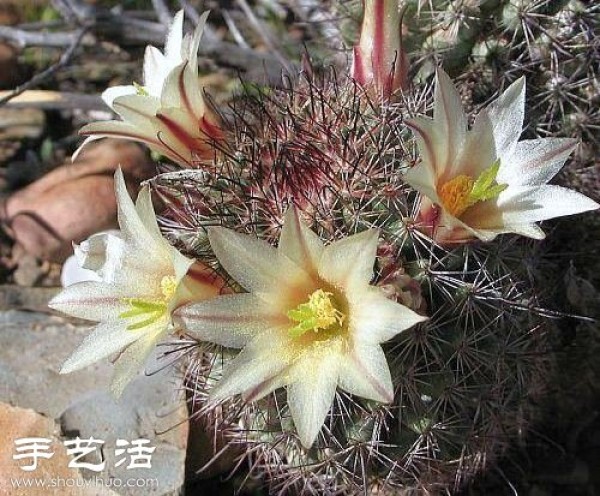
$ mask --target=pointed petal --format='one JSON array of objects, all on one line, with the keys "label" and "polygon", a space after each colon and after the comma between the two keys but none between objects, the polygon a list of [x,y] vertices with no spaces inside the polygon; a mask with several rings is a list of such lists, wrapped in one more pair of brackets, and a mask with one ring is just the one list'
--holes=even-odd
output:
[{"label": "pointed petal", "polygon": [[111,392],[115,398],[119,398],[129,382],[137,376],[144,366],[149,356],[156,346],[157,342],[164,332],[165,328],[157,328],[150,332],[146,332],[136,341],[129,345],[117,359],[115,362],[113,375],[110,388]]},{"label": "pointed petal", "polygon": [[209,401],[218,402],[228,398],[236,394],[243,393],[246,400],[251,401],[257,400],[285,383],[285,376],[284,371],[288,368],[292,357],[290,339],[285,334],[278,331],[268,331],[254,338],[225,368],[223,372],[223,377],[209,393]]},{"label": "pointed petal", "polygon": [[101,282],[82,282],[68,287],[64,289],[49,302],[48,306],[53,309],[74,317],[80,318],[93,321],[121,321],[119,315],[126,311],[129,307],[122,299],[127,296],[118,288],[113,285],[106,284]]},{"label": "pointed petal", "polygon": [[381,346],[366,343],[356,342],[350,355],[340,362],[339,383],[340,388],[353,395],[385,403],[393,402],[393,386],[389,367]]},{"label": "pointed petal", "polygon": [[466,133],[464,145],[458,158],[443,180],[449,180],[461,174],[476,178],[485,170],[489,168],[497,159],[498,155],[494,139],[493,128],[493,124],[488,113],[484,108],[477,116],[470,131]]},{"label": "pointed petal", "polygon": [[[334,400],[338,377],[340,358],[337,353],[329,353],[318,356],[302,360],[294,366],[294,370],[302,372],[293,374],[295,380],[287,386],[288,391],[287,395],[289,408],[302,445],[306,448],[310,448],[314,442],[322,426]],[[307,356],[314,355],[308,351]]]},{"label": "pointed petal", "polygon": [[164,239],[159,229],[152,201],[150,189],[148,185],[144,185],[139,192],[135,204],[135,209],[142,223],[150,235],[154,238],[157,243],[162,243]]},{"label": "pointed petal", "polygon": [[434,100],[434,117],[436,132],[436,139],[433,144],[436,150],[436,156],[440,161],[436,164],[438,177],[451,167],[457,159],[464,141],[467,128],[467,121],[462,106],[461,98],[448,75],[441,68],[436,71],[436,80]]},{"label": "pointed petal", "polygon": [[325,248],[319,262],[319,273],[321,277],[333,285],[350,290],[355,287],[366,286],[372,280],[379,233],[377,229],[371,229],[335,242]]},{"label": "pointed petal", "polygon": [[61,374],[68,373],[81,369],[91,364],[101,360],[114,353],[118,352],[126,346],[140,338],[141,334],[127,330],[123,322],[103,322],[96,326],[64,363],[60,371]]},{"label": "pointed petal", "polygon": [[184,58],[187,58],[190,67],[197,75],[197,70],[198,64],[197,59],[197,55],[199,48],[200,41],[205,28],[208,16],[210,12],[206,11],[201,15],[192,37],[187,48],[187,54],[184,54]]},{"label": "pointed petal", "polygon": [[165,42],[165,48],[164,52],[167,63],[171,68],[182,62],[182,55],[181,50],[183,39],[183,30],[184,12],[183,10],[179,10],[174,17]]},{"label": "pointed petal", "polygon": [[286,213],[278,247],[278,253],[282,254],[298,265],[303,268],[312,275],[316,275],[318,268],[318,262],[322,255],[324,248],[323,244],[319,237],[300,220],[298,212],[295,208],[290,207]]},{"label": "pointed petal", "polygon": [[253,236],[240,234],[226,228],[209,228],[208,233],[209,240],[214,253],[225,270],[243,287],[250,292],[263,293],[269,293],[275,291],[277,287],[289,287],[305,282],[308,278],[307,274],[286,257],[277,255],[277,250],[264,241]]},{"label": "pointed petal", "polygon": [[428,118],[422,117],[406,120],[405,124],[412,130],[415,135],[421,159],[420,163],[410,169],[404,176],[406,181],[413,186],[413,183],[425,185],[434,189],[437,187],[437,181],[439,176],[443,171],[442,162],[442,158],[437,155],[438,150],[435,144],[438,140],[434,121]]},{"label": "pointed petal", "polygon": [[[144,248],[145,257],[151,256],[151,258],[161,258],[168,254],[162,242],[162,236],[158,242],[155,233],[150,232],[140,217],[136,208],[127,190],[123,174],[120,166],[115,173],[115,191],[117,199],[118,215],[118,220],[123,236],[128,243],[133,243]],[[146,203],[145,208],[153,208]],[[148,217],[148,211],[144,216]],[[142,203],[146,201],[142,199]]]},{"label": "pointed petal", "polygon": [[[82,147],[90,142],[98,139],[111,137],[138,141],[157,148],[161,148],[163,146],[157,137],[155,130],[143,129],[137,128],[129,123],[113,120],[91,123],[86,125],[79,130],[79,134],[85,136],[89,136],[80,147],[76,153],[78,154]],[[74,153],[73,160],[77,157]]]},{"label": "pointed petal", "polygon": [[563,187],[552,185],[545,185],[537,187],[525,187],[525,186],[510,188],[502,193],[498,199],[498,207],[502,215],[502,221],[504,225],[525,224],[579,213],[592,210],[598,209],[600,205],[584,195],[575,191]]},{"label": "pointed petal", "polygon": [[204,115],[205,107],[202,92],[197,74],[190,67],[188,62],[185,62],[174,68],[166,77],[161,96],[162,113],[164,114],[166,109],[170,108],[179,109],[182,116],[186,118],[185,122],[181,123],[183,128],[187,130],[190,135],[198,136],[199,126],[199,121]]},{"label": "pointed petal", "polygon": [[566,138],[546,138],[542,139],[527,140],[517,143],[511,154],[501,161],[501,166],[497,178],[498,182],[513,185],[533,186],[545,184],[560,171],[565,161],[577,145],[577,140]]},{"label": "pointed petal", "polygon": [[154,129],[152,122],[160,108],[160,101],[155,97],[133,94],[135,95],[127,95],[118,97],[113,103],[113,108],[124,120],[132,125],[139,130],[151,133]]},{"label": "pointed petal", "polygon": [[525,78],[521,77],[507,88],[488,108],[489,115],[494,126],[493,130],[496,148],[501,153],[506,153],[511,149],[518,140],[522,132],[524,118],[525,100]]},{"label": "pointed petal", "polygon": [[379,289],[374,287],[370,287],[363,291],[348,295],[349,301],[352,311],[350,324],[353,337],[359,341],[372,344],[382,343],[390,339],[399,333],[427,319],[404,306],[385,297]]},{"label": "pointed petal", "polygon": [[147,46],[144,55],[143,74],[144,88],[152,97],[159,98],[165,78],[169,68],[167,59],[155,46]]},{"label": "pointed petal", "polygon": [[126,86],[116,86],[108,88],[102,93],[102,99],[109,107],[113,108],[113,103],[115,99],[123,96],[134,95],[138,92],[135,87],[131,85]]},{"label": "pointed petal", "polygon": [[225,295],[201,302],[184,306],[175,313],[176,321],[181,322],[189,334],[201,340],[235,348],[241,348],[247,344],[249,340],[266,331],[277,329],[283,329],[290,324],[286,316],[274,311],[254,295],[248,293],[244,294]]},{"label": "pointed petal", "polygon": [[426,163],[423,161],[418,164],[407,171],[403,176],[403,180],[419,192],[427,197],[434,203],[440,204],[440,201],[436,189],[436,178],[430,173],[430,169]]}]

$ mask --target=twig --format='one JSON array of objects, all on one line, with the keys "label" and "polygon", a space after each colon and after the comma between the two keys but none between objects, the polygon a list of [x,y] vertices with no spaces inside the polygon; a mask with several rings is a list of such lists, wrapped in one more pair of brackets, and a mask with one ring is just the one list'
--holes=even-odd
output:
[{"label": "twig", "polygon": [[[12,96],[5,106],[11,108],[25,108],[32,107],[46,110],[53,109],[109,110],[109,108],[99,95],[91,95],[80,93],[51,91],[47,90],[27,90],[17,96]],[[6,97],[12,93],[11,91],[0,91],[0,100]]]},{"label": "twig", "polygon": [[272,40],[267,28],[256,16],[246,1],[247,0],[236,0],[236,1],[251,23],[255,30],[261,37],[271,52],[275,54],[276,57],[287,72],[291,72],[291,68],[289,60],[284,56],[281,53]]},{"label": "twig", "polygon": [[25,91],[39,84],[56,73],[56,72],[69,63],[69,62],[87,31],[87,28],[81,28],[76,34],[76,35],[68,49],[63,53],[58,61],[40,73],[36,74],[27,82],[19,86],[8,95],[1,99],[0,100],[0,106],[1,106],[13,98],[21,94]]},{"label": "twig", "polygon": [[164,1],[165,0],[152,0],[153,7],[155,11],[160,22],[167,28],[171,23],[172,17],[168,7]]},{"label": "twig", "polygon": [[21,47],[32,46],[40,46],[60,48],[71,46],[78,37],[77,32],[30,32],[7,26],[0,26],[0,38],[14,42]]},{"label": "twig", "polygon": [[236,43],[242,48],[249,49],[250,47],[237,27],[233,19],[228,10],[223,9],[221,13]]}]

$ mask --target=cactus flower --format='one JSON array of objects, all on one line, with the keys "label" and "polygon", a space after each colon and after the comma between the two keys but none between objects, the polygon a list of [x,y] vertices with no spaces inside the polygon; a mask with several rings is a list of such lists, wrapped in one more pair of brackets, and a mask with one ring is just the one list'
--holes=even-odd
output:
[{"label": "cactus flower", "polygon": [[223,228],[211,228],[208,234],[212,249],[223,267],[248,293],[219,296],[212,300],[184,306],[176,312],[191,335],[203,340],[242,350],[224,369],[223,376],[210,393],[209,400],[216,403],[240,392],[247,401],[257,400],[279,387],[286,387],[289,407],[302,445],[309,449],[317,436],[333,401],[337,387],[351,394],[380,402],[392,402],[394,392],[389,367],[380,344],[425,319],[406,307],[386,298],[380,289],[369,284],[372,278],[379,233],[373,229],[324,245],[317,235],[301,223],[295,210],[289,209],[286,215],[277,250],[264,241]]},{"label": "cactus flower", "polygon": [[438,243],[460,243],[476,238],[488,242],[503,233],[514,233],[537,239],[543,239],[545,235],[536,222],[596,209],[600,206],[584,195],[563,187],[546,184],[561,168],[577,142],[572,139],[548,138],[518,141],[522,132],[525,100],[525,81],[522,77],[514,83],[494,102],[476,116],[473,125],[469,130],[460,97],[449,78],[442,70],[438,70],[436,78],[433,119],[418,117],[406,122],[416,135],[421,161],[404,175],[404,180],[423,195],[418,220]]},{"label": "cactus flower", "polygon": [[115,175],[115,183],[120,229],[119,234],[105,233],[93,236],[76,248],[76,255],[84,268],[95,271],[100,276],[101,282],[81,282],[66,288],[49,303],[50,307],[72,316],[98,322],[93,331],[64,363],[60,373],[75,371],[122,350],[116,362],[111,388],[114,395],[119,396],[128,382],[132,379],[143,365],[158,340],[166,334],[171,327],[171,314],[175,308],[194,299],[209,298],[219,293],[218,287],[201,265],[183,256],[162,237],[157,224],[148,187],[143,187],[135,206],[128,194],[120,168]]},{"label": "cactus flower", "polygon": [[101,95],[105,102],[123,119],[87,124],[79,132],[87,137],[80,149],[92,140],[108,137],[114,137],[142,142],[153,150],[186,167],[196,166],[200,160],[213,157],[214,144],[222,135],[213,115],[206,106],[198,77],[197,64],[197,52],[208,12],[203,15],[193,35],[183,37],[183,10],[176,14],[165,44],[165,54],[152,46],[148,46],[145,53],[143,73],[144,83],[109,88]]},{"label": "cactus flower", "polygon": [[354,80],[362,86],[368,88],[374,88],[377,96],[381,95],[388,100],[397,91],[405,87],[406,83],[406,58],[402,47],[401,28],[401,14],[399,9],[398,0],[363,0],[364,14],[359,43],[353,50],[353,61],[351,75]]}]

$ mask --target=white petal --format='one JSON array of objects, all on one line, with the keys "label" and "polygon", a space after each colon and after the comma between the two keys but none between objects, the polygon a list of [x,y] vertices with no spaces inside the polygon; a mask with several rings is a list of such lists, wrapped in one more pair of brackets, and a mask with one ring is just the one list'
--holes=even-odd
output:
[{"label": "white petal", "polygon": [[298,212],[295,208],[290,207],[286,213],[277,251],[287,257],[312,275],[317,273],[318,267],[318,262],[322,255],[324,246],[319,237],[300,220]]},{"label": "white petal", "polygon": [[67,287],[82,282],[97,282],[101,281],[101,277],[94,271],[82,268],[74,254],[67,258],[62,267],[60,279],[62,287]]},{"label": "white petal", "polygon": [[372,280],[379,233],[377,229],[371,229],[335,242],[326,247],[319,262],[319,273],[321,277],[333,285],[348,289],[367,285]]},{"label": "white petal", "polygon": [[436,183],[437,179],[430,173],[430,169],[425,161],[421,161],[420,163],[410,169],[404,174],[403,179],[407,183],[423,195],[430,199],[434,203],[440,204],[440,201],[436,189]]},{"label": "white petal", "polygon": [[363,291],[348,295],[351,310],[350,321],[350,329],[353,337],[362,342],[374,344],[385,342],[401,332],[427,319],[404,306],[385,297],[377,287],[370,287]]},{"label": "white petal", "polygon": [[86,125],[79,130],[79,134],[88,137],[73,156],[74,161],[82,148],[90,142],[103,138],[111,138],[109,137],[138,141],[144,143],[155,149],[160,149],[164,146],[159,140],[154,129],[144,129],[138,128],[129,123],[115,120],[90,123]]},{"label": "white petal", "polygon": [[[202,118],[204,114],[205,108],[202,92],[197,73],[192,70],[187,62],[185,62],[174,68],[168,75],[165,80],[161,96],[162,113],[164,114],[168,108],[173,108],[181,111],[180,115],[186,120],[180,124],[190,135],[198,135],[198,123]],[[169,114],[172,116],[177,116],[177,114]]]},{"label": "white petal", "polygon": [[[296,373],[294,382],[288,385],[287,399],[291,414],[302,445],[306,448],[310,448],[315,440],[322,426],[334,400],[338,377],[339,365],[341,361],[339,355],[332,353],[322,355],[318,361],[313,357],[305,361],[303,360],[293,367],[297,370],[302,370],[301,374]],[[312,354],[308,351],[307,355]]]},{"label": "white petal", "polygon": [[458,156],[464,140],[467,127],[467,121],[462,106],[461,98],[449,77],[441,68],[436,71],[436,82],[434,100],[434,117],[436,133],[433,145],[436,150],[436,155],[439,160],[437,164],[438,172],[438,177],[446,170],[452,167]]},{"label": "white petal", "polygon": [[[118,220],[123,236],[128,243],[133,243],[144,248],[144,256],[154,259],[169,255],[161,241],[156,240],[156,233],[150,232],[140,217],[136,208],[127,190],[123,174],[120,166],[115,173],[115,191],[117,199],[118,213]],[[146,212],[144,220],[148,221],[147,217]],[[144,208],[148,208],[147,204]]]},{"label": "white petal", "polygon": [[78,318],[95,321],[121,321],[119,315],[128,310],[130,306],[122,300],[127,296],[133,296],[124,294],[122,290],[112,285],[106,284],[99,282],[82,282],[68,287],[64,289],[49,302],[48,306],[53,309]]},{"label": "white petal", "polygon": [[571,215],[600,208],[597,203],[584,195],[575,191],[563,187],[552,185],[545,185],[537,187],[516,187],[505,190],[498,199],[498,207],[502,215],[502,221],[504,225],[525,224],[563,216]]},{"label": "white petal", "polygon": [[545,184],[559,172],[567,158],[577,145],[577,140],[566,138],[562,139],[556,138],[544,138],[546,139],[525,140],[516,144],[511,154],[501,160],[501,166],[497,178],[498,182],[513,185],[533,186]]},{"label": "white petal", "polygon": [[243,287],[250,292],[265,293],[276,291],[278,287],[288,287],[296,285],[308,279],[307,274],[286,257],[278,255],[277,250],[264,241],[250,235],[239,234],[229,229],[221,228],[209,228],[208,233],[209,240],[214,253],[225,270]]},{"label": "white petal", "polygon": [[350,355],[340,362],[339,381],[339,387],[349,393],[361,397],[385,403],[393,402],[393,386],[389,367],[381,346],[366,343],[356,342]]},{"label": "white petal", "polygon": [[475,178],[479,176],[484,170],[489,168],[496,160],[498,156],[496,149],[493,132],[493,124],[486,110],[482,110],[477,116],[471,130],[467,132],[464,144],[459,157],[456,161],[452,170],[449,170],[444,180],[450,180],[459,175],[463,174]]},{"label": "white petal", "polygon": [[207,19],[209,15],[209,11],[202,14],[187,47],[187,56],[183,54],[184,58],[187,58],[190,67],[197,75],[197,69],[198,65],[197,60],[197,54],[201,38],[206,25]]},{"label": "white petal", "polygon": [[175,15],[165,42],[165,55],[167,63],[171,68],[179,65],[182,61],[182,55],[181,51],[183,39],[183,31],[184,11],[180,9]]},{"label": "white petal", "polygon": [[116,86],[108,88],[102,93],[102,99],[109,107],[113,108],[113,103],[115,99],[124,96],[130,95],[134,95],[138,92],[135,87],[131,85],[125,86]]},{"label": "white petal", "polygon": [[83,368],[121,350],[126,346],[143,336],[140,332],[127,331],[125,322],[105,322],[97,325],[65,362],[61,368],[60,373],[69,373]]},{"label": "white petal", "polygon": [[507,88],[488,108],[489,114],[494,127],[494,137],[496,145],[496,149],[501,153],[505,153],[509,151],[518,140],[522,132],[524,116],[525,100],[525,78],[521,77]]},{"label": "white petal", "polygon": [[248,343],[232,362],[226,365],[223,373],[223,377],[211,391],[208,400],[216,402],[226,399],[236,394],[243,393],[246,400],[251,401],[257,400],[285,383],[285,376],[284,371],[288,368],[293,357],[289,350],[291,345],[290,340],[284,333],[274,331],[261,334]]},{"label": "white petal", "polygon": [[113,256],[117,259],[120,259],[124,250],[124,242],[118,230],[112,230],[95,234],[83,241],[79,245],[74,244],[74,252],[77,260],[82,268],[100,273],[107,262],[107,259]]},{"label": "white petal", "polygon": [[159,97],[166,77],[168,73],[169,67],[167,60],[163,54],[155,46],[147,46],[144,57],[143,73],[144,87],[147,92],[153,97],[157,98]]},{"label": "white petal", "polygon": [[131,124],[141,131],[151,133],[154,129],[153,121],[160,107],[160,101],[156,98],[150,96],[136,95],[127,95],[119,97],[113,102],[113,108],[125,121]]},{"label": "white petal", "polygon": [[164,332],[164,328],[157,328],[152,332],[146,332],[141,337],[126,348],[116,360],[110,388],[113,395],[116,398],[120,397],[127,384],[139,374],[150,354],[156,346],[158,340]]},{"label": "white petal", "polygon": [[438,178],[438,171],[441,176],[445,164],[442,163],[442,157],[438,157],[438,149],[435,144],[439,141],[437,137],[435,122],[429,118],[421,117],[406,120],[406,125],[414,132],[421,159],[420,163],[410,169],[404,176],[406,182],[414,186],[421,185],[435,190]]},{"label": "white petal", "polygon": [[275,312],[254,295],[248,294],[223,295],[212,299],[182,307],[176,313],[176,320],[181,322],[189,334],[201,340],[216,343],[228,347],[241,348],[247,344],[250,339],[266,331],[289,327],[289,320],[282,314]]},{"label": "white petal", "polygon": [[160,231],[157,221],[152,201],[150,189],[148,185],[144,185],[141,189],[135,203],[135,209],[142,223],[148,232],[159,244],[165,241]]}]

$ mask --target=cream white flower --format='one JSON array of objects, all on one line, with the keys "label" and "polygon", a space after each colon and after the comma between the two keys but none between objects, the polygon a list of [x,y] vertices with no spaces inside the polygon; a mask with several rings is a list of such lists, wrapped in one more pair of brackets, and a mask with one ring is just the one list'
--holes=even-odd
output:
[{"label": "cream white flower", "polygon": [[206,106],[198,77],[197,52],[208,14],[204,13],[193,35],[183,37],[183,10],[176,14],[165,44],[165,54],[152,46],[148,46],[145,53],[143,73],[143,85],[118,86],[107,89],[102,96],[104,100],[123,120],[91,123],[80,130],[80,134],[88,136],[80,148],[93,140],[108,137],[117,137],[141,142],[182,166],[195,166],[200,159],[213,157],[214,143],[222,137],[214,116]]},{"label": "cream white flower", "polygon": [[433,119],[419,117],[406,122],[416,134],[422,161],[405,174],[405,180],[423,195],[420,211],[419,221],[429,229],[436,240],[443,243],[464,242],[475,237],[488,242],[501,233],[515,233],[538,239],[544,238],[544,232],[534,223],[547,219],[574,214],[599,208],[598,204],[580,193],[559,186],[545,184],[560,170],[568,156],[577,145],[574,139],[549,138],[519,141],[523,126],[525,98],[525,81],[522,77],[514,83],[492,104],[478,114],[471,129],[468,128],[460,97],[449,78],[442,70],[438,70],[435,89]]},{"label": "cream white flower", "polygon": [[81,282],[66,288],[49,303],[50,307],[72,316],[100,322],[62,366],[61,373],[75,371],[124,349],[117,359],[111,389],[115,396],[119,396],[128,382],[138,373],[158,340],[172,328],[171,315],[174,309],[193,300],[212,297],[220,291],[210,278],[207,269],[182,255],[162,237],[157,224],[148,187],[142,188],[135,206],[128,194],[120,168],[115,175],[115,181],[120,231],[94,235],[75,249],[76,255],[83,267],[95,271],[100,278],[100,282]]},{"label": "cream white flower", "polygon": [[332,404],[337,387],[351,394],[381,402],[392,402],[394,393],[390,371],[380,344],[425,319],[408,308],[386,298],[380,289],[370,285],[378,241],[378,231],[373,229],[324,246],[318,236],[301,223],[295,211],[291,208],[287,213],[277,250],[261,240],[223,228],[211,228],[208,234],[212,249],[224,268],[248,293],[220,296],[212,300],[182,307],[176,313],[189,333],[199,339],[242,350],[225,368],[222,378],[210,393],[209,400],[217,402],[239,393],[248,401],[256,400],[280,387],[286,386],[289,407],[302,444],[308,448],[313,444]]}]

